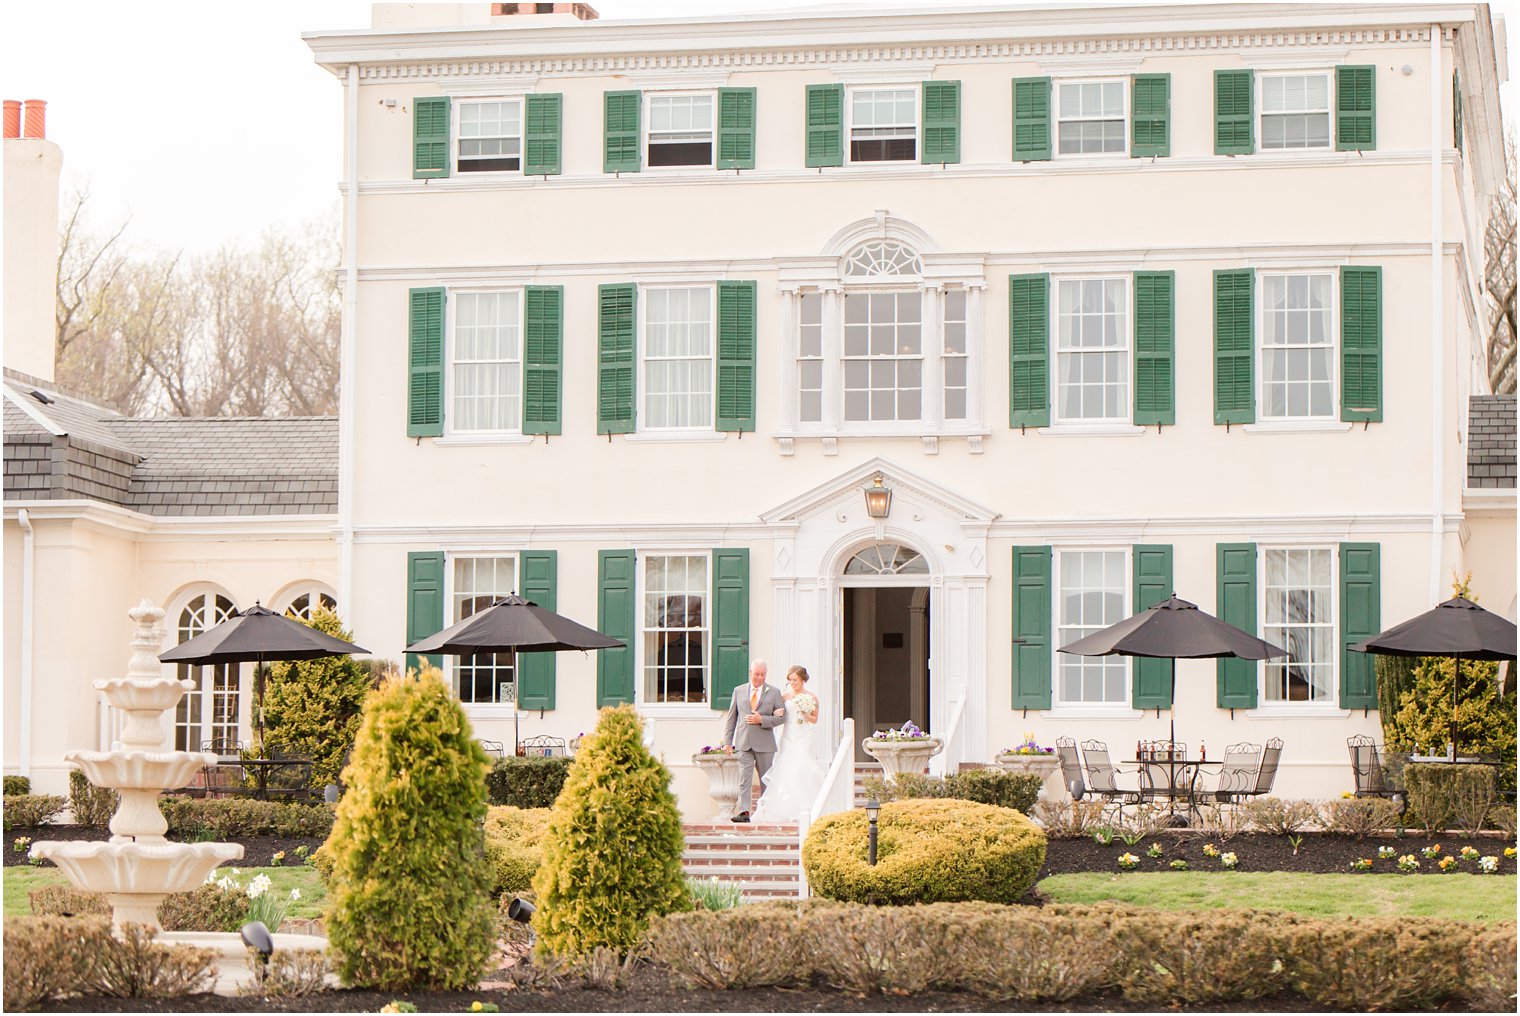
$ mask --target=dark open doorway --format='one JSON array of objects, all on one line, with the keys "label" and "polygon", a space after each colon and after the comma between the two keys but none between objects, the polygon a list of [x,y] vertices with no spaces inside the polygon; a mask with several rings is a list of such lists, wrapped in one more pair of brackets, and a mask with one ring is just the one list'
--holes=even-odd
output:
[{"label": "dark open doorway", "polygon": [[842,642],[843,650],[843,715],[855,719],[857,761],[868,761],[858,743],[874,730],[900,726],[910,720],[923,730],[930,730],[929,659],[929,587],[897,585],[889,586],[846,586],[843,590]]}]

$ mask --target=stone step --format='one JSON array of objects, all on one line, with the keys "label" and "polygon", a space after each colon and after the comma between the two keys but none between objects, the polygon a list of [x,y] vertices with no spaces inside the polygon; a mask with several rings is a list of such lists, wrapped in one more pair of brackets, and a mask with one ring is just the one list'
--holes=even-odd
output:
[{"label": "stone step", "polygon": [[772,836],[759,836],[746,838],[726,837],[716,835],[704,836],[686,836],[685,840],[687,847],[725,848],[738,850],[751,849],[796,847],[798,840],[795,832],[788,835]]}]

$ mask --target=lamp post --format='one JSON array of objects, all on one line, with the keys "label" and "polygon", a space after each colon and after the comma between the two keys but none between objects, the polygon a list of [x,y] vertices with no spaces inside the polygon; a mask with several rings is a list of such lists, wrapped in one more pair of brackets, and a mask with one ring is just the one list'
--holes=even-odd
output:
[{"label": "lamp post", "polygon": [[876,798],[872,797],[865,803],[865,809],[868,821],[868,864],[872,866],[876,865],[877,861],[878,833],[878,818],[880,805]]}]

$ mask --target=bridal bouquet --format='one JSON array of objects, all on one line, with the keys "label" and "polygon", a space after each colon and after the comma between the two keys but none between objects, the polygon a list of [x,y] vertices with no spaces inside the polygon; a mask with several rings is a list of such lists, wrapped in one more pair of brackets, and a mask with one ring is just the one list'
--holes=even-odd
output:
[{"label": "bridal bouquet", "polygon": [[804,692],[794,696],[793,703],[795,704],[799,723],[805,722],[817,714],[818,706],[818,701],[812,694]]}]

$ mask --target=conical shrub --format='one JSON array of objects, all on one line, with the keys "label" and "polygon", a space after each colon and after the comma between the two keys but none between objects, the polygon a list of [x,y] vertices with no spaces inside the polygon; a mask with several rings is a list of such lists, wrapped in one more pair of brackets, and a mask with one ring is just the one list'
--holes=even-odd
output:
[{"label": "conical shrub", "polygon": [[333,859],[327,926],[340,977],[350,986],[392,990],[422,989],[459,990],[473,987],[492,961],[495,943],[490,870],[484,859],[485,774],[489,766],[462,710],[436,669],[426,667],[420,676],[389,680],[367,697],[350,764],[343,775],[349,790],[339,804],[333,829],[324,847]]},{"label": "conical shrub", "polygon": [[[313,759],[311,786],[318,789],[337,782],[345,754],[350,750],[359,725],[361,708],[373,682],[364,665],[350,656],[330,656],[302,662],[279,662],[271,664],[264,704],[266,742]],[[318,607],[304,623],[318,631],[348,641],[353,637],[336,613]]]},{"label": "conical shrub", "polygon": [[605,946],[623,954],[633,949],[653,916],[692,909],[680,864],[684,845],[679,812],[667,769],[643,747],[641,723],[631,706],[602,710],[597,729],[581,743],[565,785],[554,806],[543,844],[544,860],[532,883],[539,905],[534,921],[540,952],[562,956],[580,956]]}]

